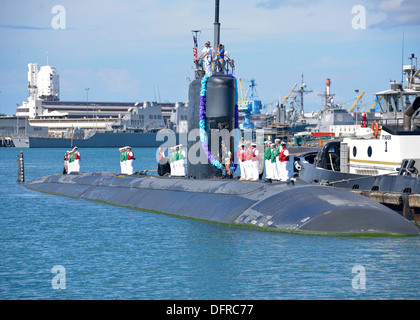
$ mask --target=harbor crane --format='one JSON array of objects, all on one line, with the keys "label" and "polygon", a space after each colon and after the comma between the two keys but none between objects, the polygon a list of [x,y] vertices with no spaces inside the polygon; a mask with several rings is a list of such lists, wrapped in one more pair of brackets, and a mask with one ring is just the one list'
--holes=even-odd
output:
[{"label": "harbor crane", "polygon": [[349,109],[348,111],[349,113],[353,112],[354,108],[356,107],[363,95],[364,95],[365,91],[363,91],[357,98],[353,104]]},{"label": "harbor crane", "polygon": [[249,82],[248,89],[246,93],[243,86],[241,78],[238,78],[239,83],[240,87],[240,98],[238,98],[238,111],[243,112],[244,114],[244,122],[239,123],[240,129],[252,129],[256,126],[251,122],[251,115],[256,114],[260,114],[262,107],[261,100],[259,100],[257,95],[255,79],[243,80]]}]

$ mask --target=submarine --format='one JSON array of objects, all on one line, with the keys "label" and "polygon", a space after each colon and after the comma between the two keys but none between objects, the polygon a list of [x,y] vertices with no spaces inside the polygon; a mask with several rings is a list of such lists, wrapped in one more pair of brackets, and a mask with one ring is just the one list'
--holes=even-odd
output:
[{"label": "submarine", "polygon": [[[233,226],[249,227],[264,230],[323,235],[394,236],[419,235],[419,229],[412,223],[394,211],[383,205],[360,195],[343,189],[300,182],[292,183],[280,182],[266,183],[262,181],[240,181],[236,179],[221,179],[224,169],[223,165],[220,161],[220,142],[224,141],[233,155],[239,138],[237,94],[238,90],[236,78],[223,70],[206,76],[203,69],[197,68],[195,79],[189,84],[188,131],[197,133],[195,139],[188,137],[187,173],[185,177],[150,176],[146,175],[125,175],[107,172],[73,172],[67,175],[55,175],[40,177],[23,184],[28,189],[41,192],[103,203],[184,218]],[[219,41],[218,0],[216,1],[215,46]],[[235,160],[231,169],[236,170]]]}]

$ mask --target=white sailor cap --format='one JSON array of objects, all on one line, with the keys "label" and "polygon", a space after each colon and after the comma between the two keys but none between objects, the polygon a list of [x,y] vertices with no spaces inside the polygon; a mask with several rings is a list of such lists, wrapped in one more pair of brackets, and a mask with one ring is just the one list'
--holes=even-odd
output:
[{"label": "white sailor cap", "polygon": [[286,145],[286,143],[287,142],[283,141],[282,140],[281,145]]},{"label": "white sailor cap", "polygon": [[275,143],[271,143],[270,146],[275,146]]},{"label": "white sailor cap", "polygon": [[255,143],[250,144],[253,146],[254,146],[258,145]]},{"label": "white sailor cap", "polygon": [[278,140],[278,142],[282,141],[278,138],[275,139],[276,143]]}]

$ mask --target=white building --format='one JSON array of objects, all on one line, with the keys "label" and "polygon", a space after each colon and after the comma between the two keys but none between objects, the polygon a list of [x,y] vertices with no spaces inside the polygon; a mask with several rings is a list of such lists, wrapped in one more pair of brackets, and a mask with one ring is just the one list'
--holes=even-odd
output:
[{"label": "white building", "polygon": [[28,87],[29,95],[28,100],[23,102],[22,106],[18,107],[16,111],[16,116],[19,117],[35,118],[43,114],[42,101],[59,101],[59,76],[55,67],[47,66],[43,66],[38,70],[38,63],[30,63],[28,66]]}]

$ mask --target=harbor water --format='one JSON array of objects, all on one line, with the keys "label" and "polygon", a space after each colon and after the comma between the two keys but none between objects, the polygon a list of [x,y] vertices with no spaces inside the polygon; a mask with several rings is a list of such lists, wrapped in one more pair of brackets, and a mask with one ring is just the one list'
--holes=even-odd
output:
[{"label": "harbor water", "polygon": [[[168,299],[221,300],[256,299],[260,300],[311,299],[420,299],[420,237],[346,237],[303,235],[247,229],[184,219],[99,203],[30,191],[16,181],[17,159],[20,149],[0,149],[0,244],[0,299]],[[42,176],[62,173],[65,149],[23,149],[26,181]],[[81,148],[81,170],[87,172],[102,171],[119,172],[119,153],[117,148],[87,149]],[[134,171],[156,169],[155,148],[135,148]]]}]

